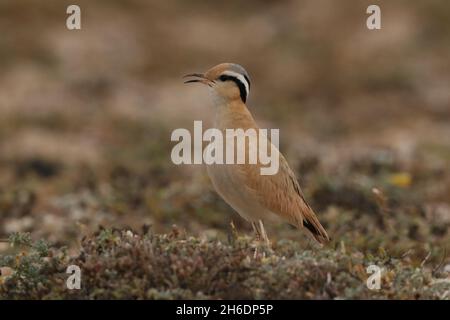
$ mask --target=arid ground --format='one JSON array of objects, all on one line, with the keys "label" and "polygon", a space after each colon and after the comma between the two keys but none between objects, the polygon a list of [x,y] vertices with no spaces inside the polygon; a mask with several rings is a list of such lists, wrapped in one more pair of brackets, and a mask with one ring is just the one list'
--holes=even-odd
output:
[{"label": "arid ground", "polygon": [[[0,237],[0,299],[65,299],[132,298],[155,299],[199,298],[212,299],[246,298],[251,299],[450,299],[450,2],[442,0],[348,1],[210,1],[78,0],[82,15],[82,29],[70,31],[66,29],[66,7],[74,1],[5,0],[0,2]],[[274,248],[254,258],[253,230],[214,192],[203,165],[174,165],[171,160],[171,132],[178,127],[192,129],[194,120],[203,120],[206,127],[212,125],[213,111],[206,88],[183,85],[181,76],[190,72],[201,72],[222,61],[242,64],[253,79],[248,105],[261,128],[280,128],[280,147],[299,178],[302,189],[333,241],[321,249],[302,232],[286,224],[266,226]],[[371,31],[366,28],[366,7],[375,1],[382,9],[382,29]],[[66,289],[66,268],[73,263],[82,269],[81,290]],[[383,267],[380,290],[369,290],[366,285],[368,265]]]}]

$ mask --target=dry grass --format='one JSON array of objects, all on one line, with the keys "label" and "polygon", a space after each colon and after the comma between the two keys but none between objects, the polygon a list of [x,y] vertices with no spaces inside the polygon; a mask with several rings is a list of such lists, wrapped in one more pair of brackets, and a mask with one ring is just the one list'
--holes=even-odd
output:
[{"label": "dry grass", "polygon": [[[450,225],[450,80],[448,73],[450,7],[447,1],[379,1],[383,11],[383,30],[371,33],[364,26],[366,1],[339,3],[332,1],[246,1],[245,5],[232,1],[215,4],[171,0],[160,3],[140,0],[126,1],[81,1],[83,30],[69,33],[64,26],[66,4],[56,0],[38,4],[30,0],[1,2],[0,7],[0,28],[7,31],[0,40],[0,239],[28,232],[39,247],[14,247],[0,242],[0,267],[9,267],[10,276],[1,275],[0,298],[239,298],[448,298]],[[191,128],[194,119],[211,123],[212,113],[206,93],[199,88],[182,87],[181,74],[203,70],[223,61],[237,62],[245,66],[253,78],[249,104],[260,126],[281,128],[281,149],[300,178],[302,188],[334,241],[324,249],[315,248],[300,232],[286,225],[268,227],[275,249],[264,259],[252,260],[251,241],[243,236],[252,231],[214,192],[201,166],[176,166],[170,162],[170,131],[181,126]],[[74,262],[81,264],[86,275],[83,290],[75,293],[64,290],[65,265]],[[364,268],[375,261],[388,269],[380,292],[366,290]],[[233,219],[241,236],[228,241],[229,223]],[[174,223],[183,231],[177,236],[171,230]],[[43,241],[50,243],[50,252],[42,252]],[[122,230],[134,230],[135,237],[128,238]],[[153,233],[141,232],[143,226],[151,226]],[[215,260],[221,260],[218,271],[213,268]],[[170,269],[177,278],[166,275]]]}]

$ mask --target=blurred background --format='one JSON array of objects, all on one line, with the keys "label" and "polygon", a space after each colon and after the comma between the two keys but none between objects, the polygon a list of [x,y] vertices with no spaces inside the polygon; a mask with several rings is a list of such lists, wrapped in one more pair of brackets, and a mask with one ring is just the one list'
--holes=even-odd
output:
[{"label": "blurred background", "polygon": [[[442,251],[450,242],[450,3],[446,1],[333,1],[329,0],[279,1],[213,1],[76,0],[81,9],[82,30],[69,31],[66,27],[66,8],[75,1],[1,0],[0,5],[0,186],[0,239],[14,232],[30,232],[33,238],[42,238],[75,250],[82,236],[97,230],[99,226],[139,230],[150,227],[157,232],[169,232],[174,224],[193,236],[226,239],[232,219],[241,234],[250,234],[251,228],[214,193],[203,166],[174,166],[170,159],[172,130],[181,127],[192,129],[194,119],[211,124],[212,110],[207,92],[202,86],[183,86],[181,76],[190,72],[202,72],[221,62],[239,62],[251,74],[252,86],[248,106],[262,128],[280,128],[281,149],[296,172],[307,198],[337,245],[350,244],[363,251],[385,249],[397,254],[408,252],[419,262],[431,251],[431,261],[442,260]],[[287,238],[308,246],[309,242],[302,233],[287,225],[268,226],[269,235],[274,241]],[[366,28],[366,7],[378,3],[382,12],[382,30],[372,32]],[[8,245],[0,243],[0,252]]]}]

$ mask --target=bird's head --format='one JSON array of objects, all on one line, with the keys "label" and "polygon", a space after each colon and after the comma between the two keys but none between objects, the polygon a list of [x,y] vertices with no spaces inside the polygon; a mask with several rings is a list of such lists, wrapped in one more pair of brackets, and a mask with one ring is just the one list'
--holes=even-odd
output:
[{"label": "bird's head", "polygon": [[227,100],[232,100],[239,99],[245,103],[249,94],[250,86],[250,82],[248,74],[244,68],[238,64],[228,63],[223,63],[213,67],[204,73],[194,73],[185,75],[184,77],[190,77],[195,78],[184,82],[186,83],[193,83],[198,82],[209,86],[216,95],[221,98]]}]

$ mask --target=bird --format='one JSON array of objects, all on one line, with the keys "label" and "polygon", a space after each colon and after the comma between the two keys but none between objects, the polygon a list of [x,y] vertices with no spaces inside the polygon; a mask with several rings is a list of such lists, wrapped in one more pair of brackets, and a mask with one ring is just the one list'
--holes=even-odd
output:
[{"label": "bird", "polygon": [[[268,138],[258,138],[268,144],[271,151],[276,153],[279,158],[278,172],[272,175],[260,175],[260,169],[262,165],[259,161],[255,164],[219,164],[215,163],[207,165],[207,172],[214,188],[221,197],[243,218],[251,223],[257,239],[270,246],[270,242],[264,227],[264,222],[282,220],[300,229],[304,230],[321,245],[328,243],[330,238],[311,207],[306,201],[295,174],[284,157]],[[251,85],[249,74],[241,65],[233,63],[221,63],[202,73],[191,73],[184,76],[184,78],[191,78],[183,83],[200,83],[206,85],[210,90],[215,111],[214,127],[223,132],[228,129],[260,129],[255,121],[246,104]],[[247,150],[252,147],[247,140],[245,146]]]}]

